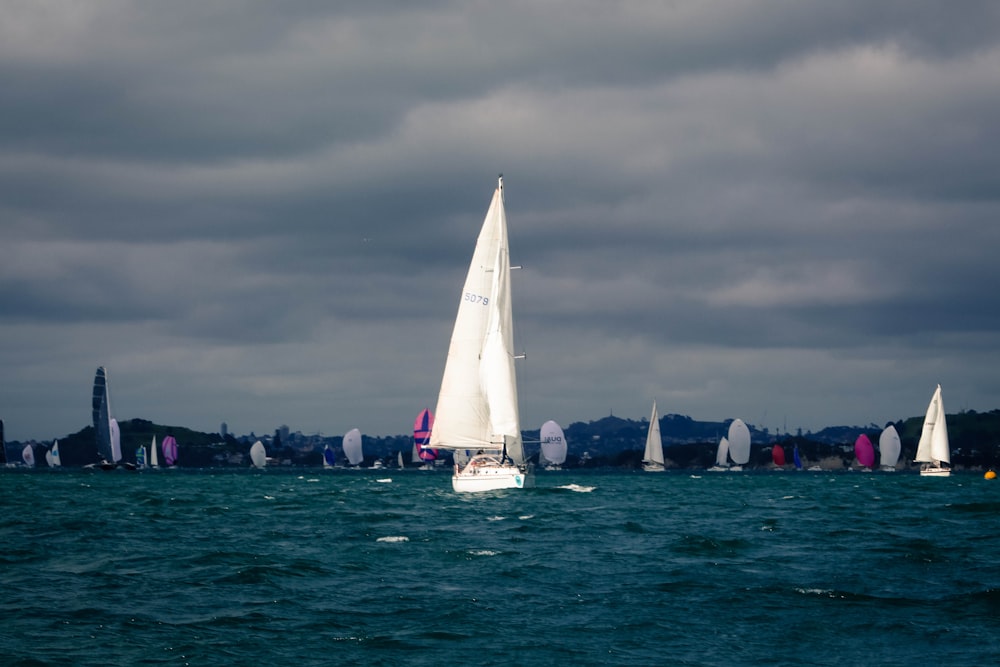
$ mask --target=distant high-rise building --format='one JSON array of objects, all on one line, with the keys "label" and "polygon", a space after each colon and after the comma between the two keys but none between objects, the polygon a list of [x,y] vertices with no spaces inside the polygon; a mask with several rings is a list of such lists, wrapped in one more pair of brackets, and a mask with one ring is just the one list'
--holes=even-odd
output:
[{"label": "distant high-rise building", "polygon": [[220,426],[220,432],[219,430],[220,435],[224,438],[228,435],[228,426],[226,422],[222,422]]}]

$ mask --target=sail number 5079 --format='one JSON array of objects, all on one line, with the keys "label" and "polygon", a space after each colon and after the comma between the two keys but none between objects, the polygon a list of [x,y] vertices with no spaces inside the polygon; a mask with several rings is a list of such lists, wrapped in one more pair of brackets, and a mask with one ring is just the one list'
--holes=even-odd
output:
[{"label": "sail number 5079", "polygon": [[489,301],[489,297],[472,293],[466,292],[462,300],[484,305],[488,305]]}]

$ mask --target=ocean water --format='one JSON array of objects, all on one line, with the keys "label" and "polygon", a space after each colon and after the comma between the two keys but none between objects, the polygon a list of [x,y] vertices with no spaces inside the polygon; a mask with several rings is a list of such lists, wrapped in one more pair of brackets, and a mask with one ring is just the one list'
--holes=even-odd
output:
[{"label": "ocean water", "polygon": [[931,480],[907,473],[727,473],[580,471],[538,472],[536,489],[457,496],[445,472],[281,470],[260,471],[0,471],[0,620],[2,665],[709,665],[994,665],[1000,652],[1000,484],[975,473]]}]

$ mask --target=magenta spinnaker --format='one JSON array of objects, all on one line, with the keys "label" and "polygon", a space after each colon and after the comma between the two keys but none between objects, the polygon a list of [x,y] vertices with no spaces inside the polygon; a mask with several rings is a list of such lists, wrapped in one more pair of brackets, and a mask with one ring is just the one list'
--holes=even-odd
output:
[{"label": "magenta spinnaker", "polygon": [[875,459],[874,446],[866,434],[862,434],[856,439],[855,446],[855,454],[858,461],[862,466],[871,468],[874,464]]},{"label": "magenta spinnaker", "polygon": [[430,438],[434,420],[432,412],[428,409],[423,409],[417,416],[414,423],[414,442],[421,460],[428,461],[435,461],[438,457],[438,450],[427,447]]}]

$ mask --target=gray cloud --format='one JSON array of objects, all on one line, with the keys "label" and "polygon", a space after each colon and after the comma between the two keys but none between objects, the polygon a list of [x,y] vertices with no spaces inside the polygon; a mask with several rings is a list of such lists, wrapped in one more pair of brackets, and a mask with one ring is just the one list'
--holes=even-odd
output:
[{"label": "gray cloud", "polygon": [[516,337],[528,355],[520,370],[523,425],[620,415],[644,417],[654,395],[662,410],[713,420],[738,416],[771,429],[885,421],[920,414],[937,382],[944,384],[947,409],[994,409],[1000,399],[995,298],[1000,139],[1000,11],[991,3],[736,2],[524,3],[325,3],[88,1],[67,6],[9,0],[0,2],[0,249],[0,365],[6,377],[0,407],[10,438],[53,438],[86,425],[91,375],[98,364],[108,366],[117,415],[213,429],[224,419],[238,432],[269,432],[282,423],[310,432],[400,433],[436,399],[457,293],[498,172],[505,172],[513,252],[524,269],[514,274]]}]

